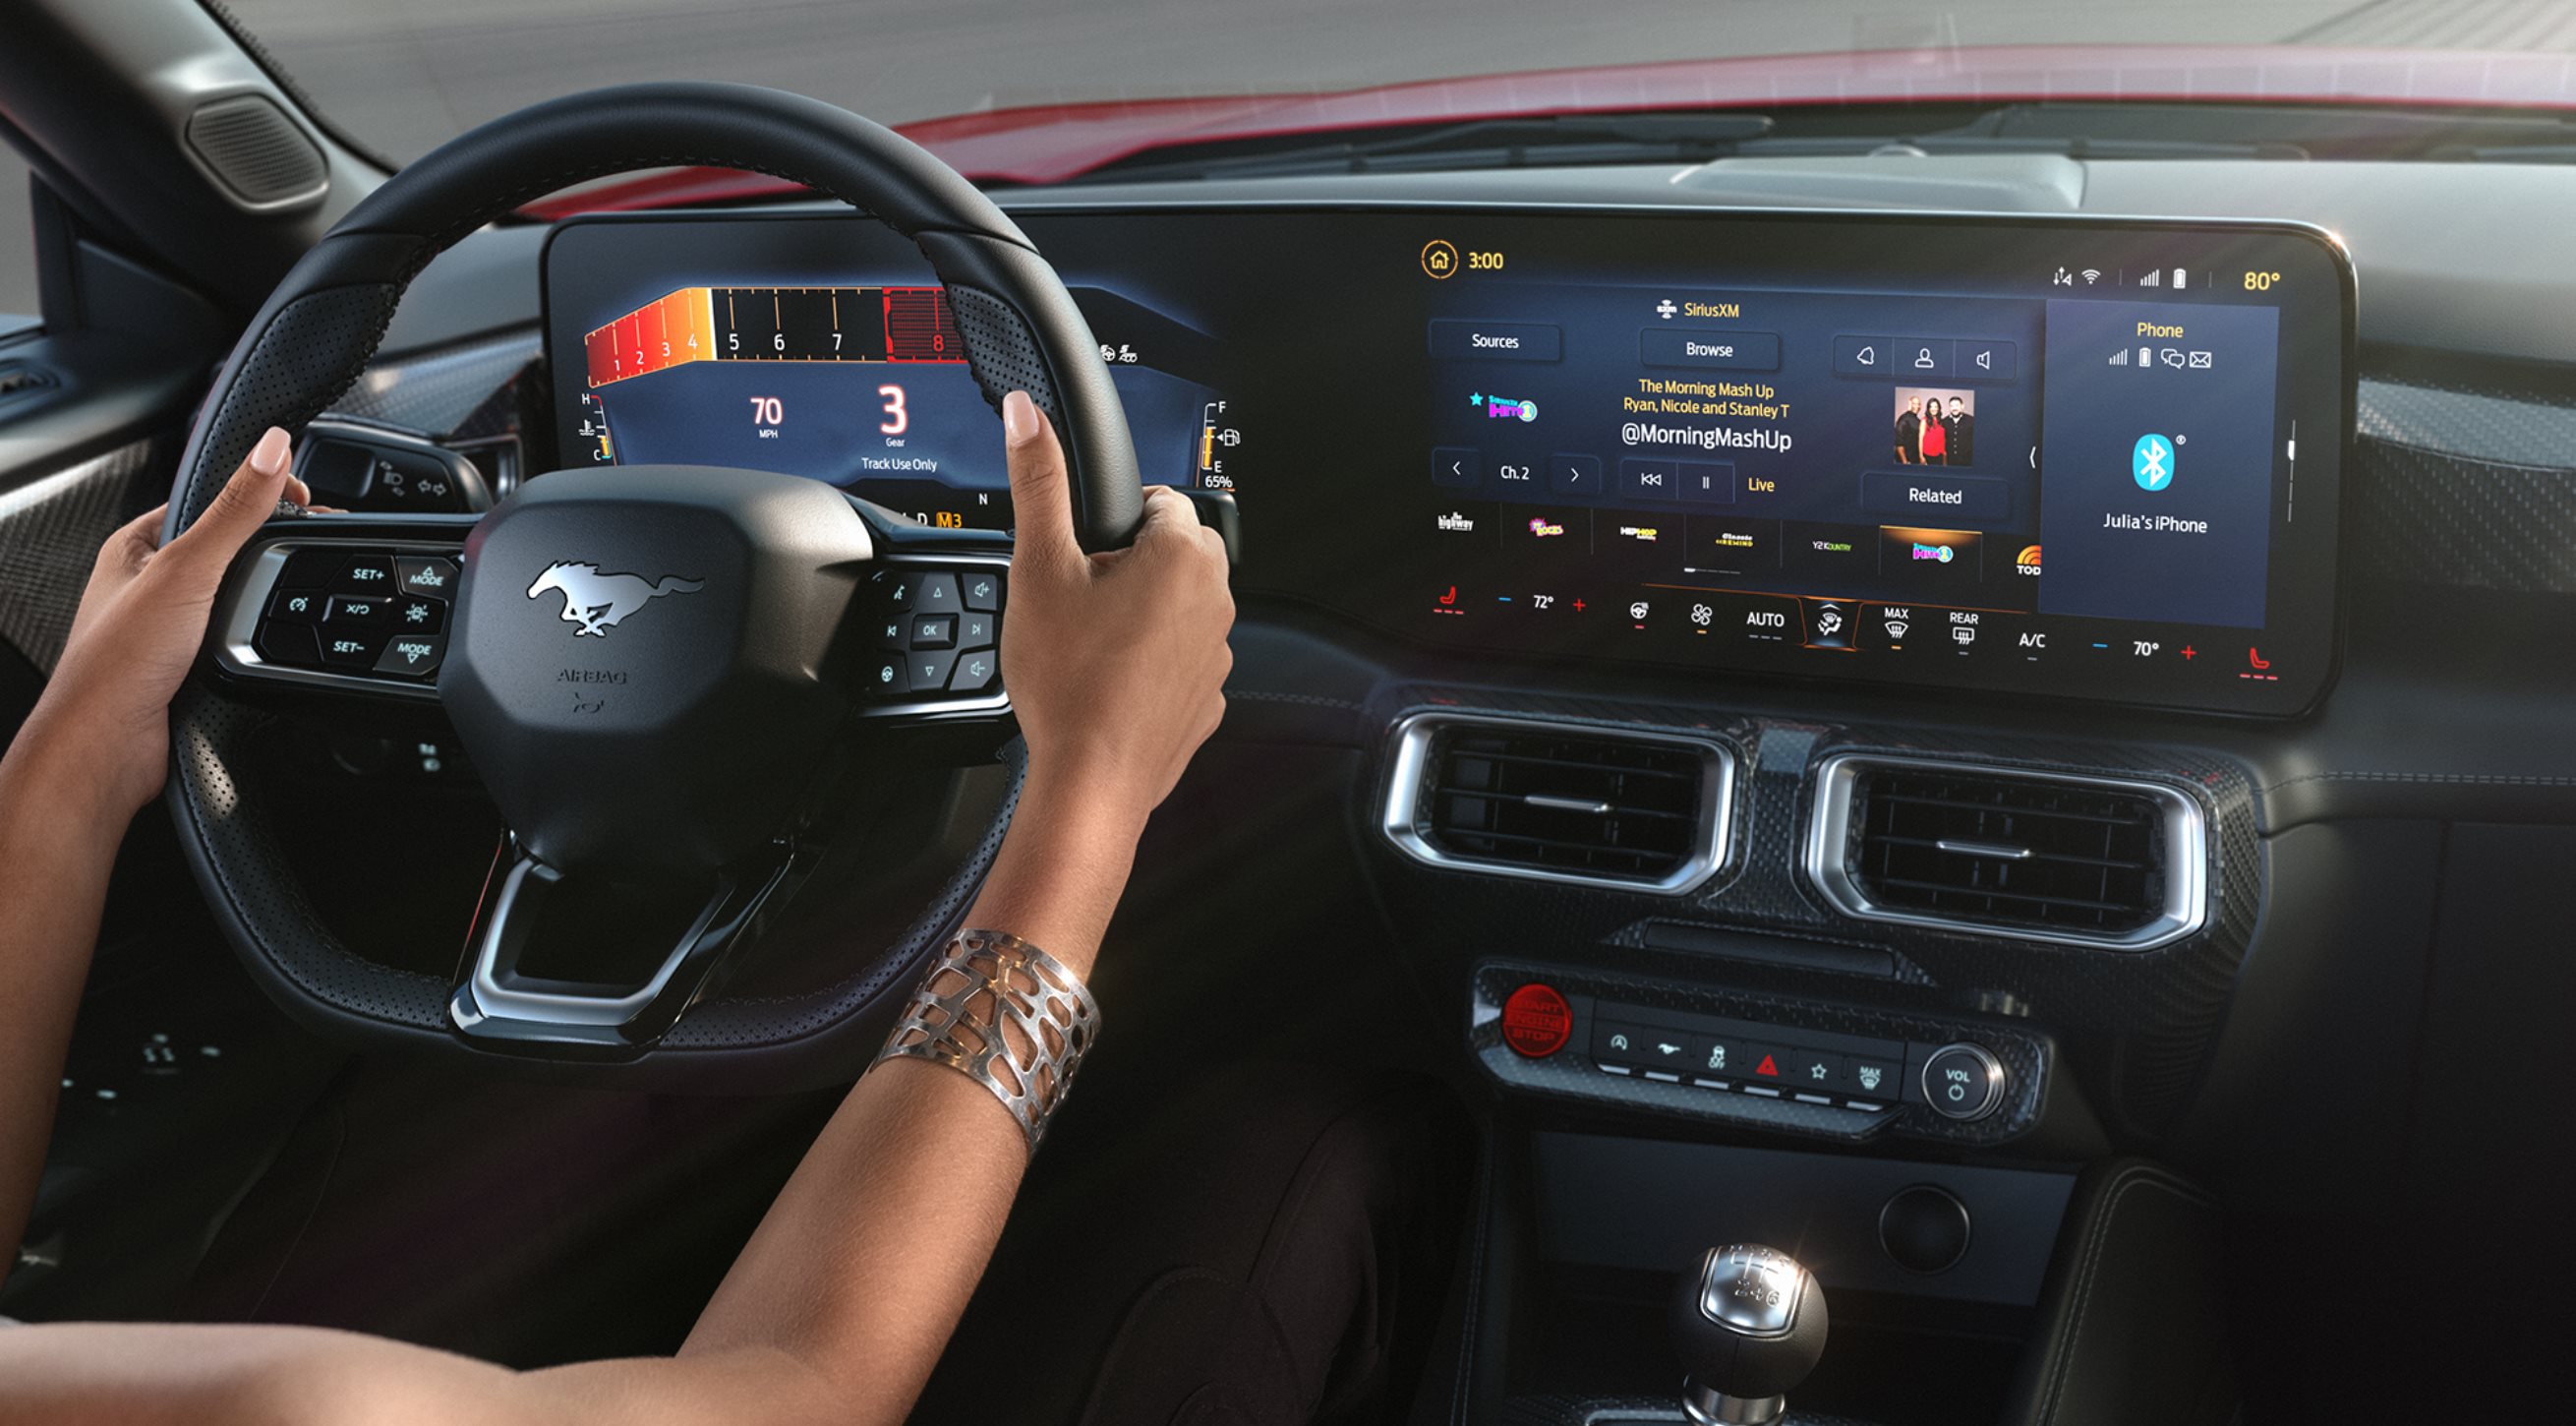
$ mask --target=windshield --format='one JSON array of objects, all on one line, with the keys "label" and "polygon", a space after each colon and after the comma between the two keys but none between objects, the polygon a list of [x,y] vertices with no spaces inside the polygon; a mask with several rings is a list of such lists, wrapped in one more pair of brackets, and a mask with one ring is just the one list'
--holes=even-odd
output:
[{"label": "windshield", "polygon": [[[1876,95],[1919,82],[1945,95],[1975,92],[1976,50],[1999,46],[2285,46],[2313,50],[2472,51],[2526,55],[2576,52],[2576,2],[2466,3],[2461,0],[1949,0],[1913,6],[1882,0],[1403,0],[1044,0],[486,0],[230,0],[230,7],[340,128],[390,159],[406,163],[462,130],[538,100],[607,84],[666,79],[732,80],[792,89],[895,124],[980,110],[1098,101],[1320,93],[1511,72],[1788,55],[1847,55]],[[2338,76],[2286,52],[2274,72],[2248,73],[2239,56],[2216,81],[2236,96],[2321,97],[2336,91]]]}]

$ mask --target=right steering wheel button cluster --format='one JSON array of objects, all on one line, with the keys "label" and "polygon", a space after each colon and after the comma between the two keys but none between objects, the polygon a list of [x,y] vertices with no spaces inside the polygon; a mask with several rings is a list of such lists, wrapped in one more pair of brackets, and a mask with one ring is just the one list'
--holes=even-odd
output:
[{"label": "right steering wheel button cluster", "polygon": [[865,678],[870,696],[880,701],[924,703],[989,694],[998,683],[997,648],[1003,576],[990,569],[926,570],[884,570],[872,577],[866,596],[879,651]]}]

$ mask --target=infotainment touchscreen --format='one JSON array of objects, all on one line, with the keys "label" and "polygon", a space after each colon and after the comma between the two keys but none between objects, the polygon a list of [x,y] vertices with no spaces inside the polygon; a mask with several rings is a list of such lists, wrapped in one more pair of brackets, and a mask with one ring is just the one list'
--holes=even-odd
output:
[{"label": "infotainment touchscreen", "polygon": [[[2095,698],[2228,711],[2288,714],[2312,703],[2332,673],[2340,462],[2351,411],[2352,274],[2330,238],[2292,226],[1913,216],[1412,209],[1035,211],[1017,215],[1091,319],[1151,480],[1236,491],[1246,547],[1238,588],[1322,605],[1414,639],[1509,654]],[[899,238],[854,217],[740,216],[576,221],[550,243],[546,286],[565,462],[683,462],[761,467],[825,479],[935,524],[1008,525],[997,423],[963,366],[945,296]]]}]

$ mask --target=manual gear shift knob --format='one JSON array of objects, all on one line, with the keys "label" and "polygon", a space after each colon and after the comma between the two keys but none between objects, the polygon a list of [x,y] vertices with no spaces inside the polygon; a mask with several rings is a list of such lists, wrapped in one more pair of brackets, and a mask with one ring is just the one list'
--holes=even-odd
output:
[{"label": "manual gear shift knob", "polygon": [[1812,1274],[1786,1255],[1758,1244],[1736,1244],[1709,1249],[1694,1272],[1684,1274],[1674,1297],[1670,1319],[1675,1348],[1686,1369],[1683,1411],[1696,1426],[1766,1426],[1786,1413],[1786,1393],[1801,1383],[1819,1360],[1827,1337],[1828,1317],[1824,1294]]}]

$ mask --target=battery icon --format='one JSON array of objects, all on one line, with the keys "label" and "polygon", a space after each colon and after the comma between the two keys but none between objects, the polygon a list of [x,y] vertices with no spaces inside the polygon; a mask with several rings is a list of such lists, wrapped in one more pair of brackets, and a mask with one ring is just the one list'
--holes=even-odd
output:
[{"label": "battery icon", "polygon": [[2150,348],[2142,345],[2138,348],[2137,361],[2138,365],[2142,370],[2152,367],[2152,353]]},{"label": "battery icon", "polygon": [[2186,269],[2178,267],[2172,270],[2172,288],[2179,291],[2186,286]]}]

